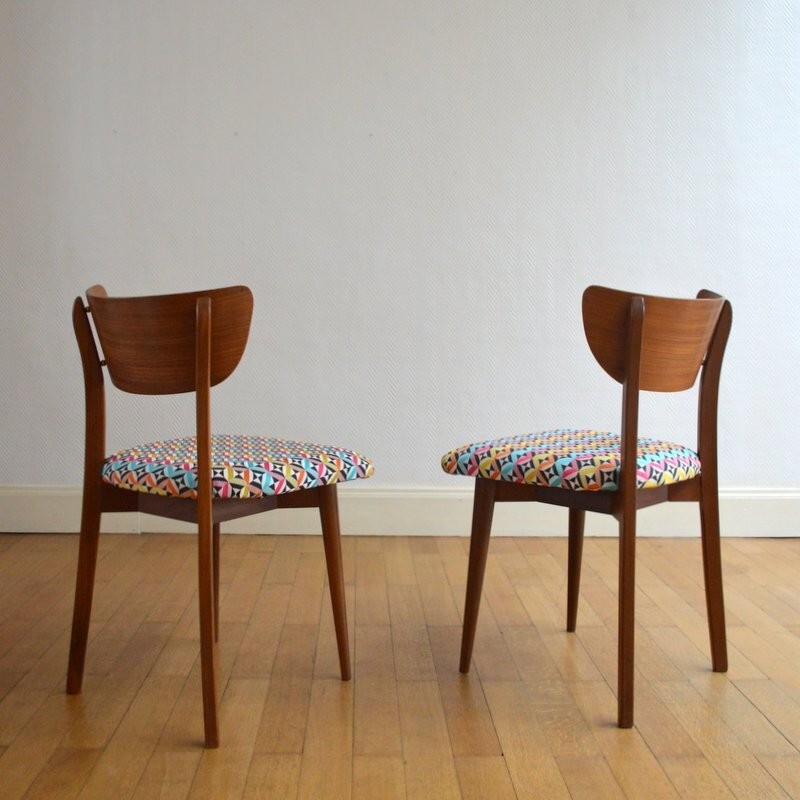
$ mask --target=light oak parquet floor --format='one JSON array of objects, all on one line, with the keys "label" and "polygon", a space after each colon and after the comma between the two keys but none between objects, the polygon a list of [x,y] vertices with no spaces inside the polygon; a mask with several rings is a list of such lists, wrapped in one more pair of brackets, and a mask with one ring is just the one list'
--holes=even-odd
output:
[{"label": "light oak parquet floor", "polygon": [[617,540],[587,538],[577,634],[565,634],[565,538],[499,538],[492,540],[472,672],[467,678],[457,671],[468,540],[449,538],[345,538],[343,545],[355,679],[340,682],[321,537],[223,536],[220,666],[222,748],[203,751],[197,633],[195,538],[181,535],[102,536],[85,689],[77,698],[63,693],[78,537],[65,535],[0,535],[0,798],[246,798],[443,798],[800,798],[800,539],[723,541],[730,663],[727,676],[711,673],[698,539],[640,539],[638,547],[636,728],[624,732],[615,727]]}]

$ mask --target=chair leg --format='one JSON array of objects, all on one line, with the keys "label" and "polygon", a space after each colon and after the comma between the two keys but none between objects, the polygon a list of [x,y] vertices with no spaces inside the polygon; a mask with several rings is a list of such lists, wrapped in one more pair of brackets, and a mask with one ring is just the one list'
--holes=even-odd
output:
[{"label": "chair leg", "polygon": [[81,692],[93,596],[101,516],[99,496],[97,488],[84,488],[81,525],[72,628],[68,665],[67,686],[67,694],[77,694]]},{"label": "chair leg", "polygon": [[702,551],[703,557],[705,589],[713,672],[726,672],[728,667],[726,633],[722,577],[718,496],[716,486],[708,487],[703,485],[700,504]]},{"label": "chair leg", "polygon": [[214,523],[212,529],[213,553],[214,596],[214,635],[215,641],[219,642],[219,615],[220,593],[220,523]]},{"label": "chair leg", "polygon": [[568,579],[567,602],[567,632],[574,632],[576,628],[581,572],[582,553],[584,534],[585,511],[579,509],[569,508],[568,535]]},{"label": "chair leg", "polygon": [[341,679],[347,682],[351,677],[351,671],[344,581],[341,548],[337,493],[335,484],[319,488],[319,504],[322,532],[327,568],[340,665]]},{"label": "chair leg", "polygon": [[198,526],[198,563],[200,644],[202,691],[204,719],[205,743],[206,748],[216,748],[219,744],[216,677],[215,616],[214,612],[213,527],[210,521],[200,519]]},{"label": "chair leg", "polygon": [[631,504],[623,510],[619,525],[619,594],[618,625],[618,727],[623,728],[633,727],[634,694],[634,633],[636,514],[635,506]]},{"label": "chair leg", "polygon": [[459,671],[465,674],[469,672],[476,630],[491,529],[496,490],[496,482],[490,479],[476,478],[471,535],[460,660]]}]

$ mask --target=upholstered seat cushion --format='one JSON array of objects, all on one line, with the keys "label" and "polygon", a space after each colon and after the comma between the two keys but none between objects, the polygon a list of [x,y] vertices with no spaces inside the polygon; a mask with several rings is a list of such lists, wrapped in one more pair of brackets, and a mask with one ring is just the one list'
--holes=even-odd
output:
[{"label": "upholstered seat cushion", "polygon": [[[620,435],[603,431],[559,429],[468,444],[450,451],[442,457],[442,468],[449,473],[580,491],[613,491],[618,488],[620,464]],[[637,488],[652,488],[691,479],[700,473],[700,461],[697,453],[679,444],[651,439],[640,438],[638,442]]]},{"label": "upholstered seat cushion", "polygon": [[[212,484],[214,498],[255,498],[322,486],[371,476],[374,464],[356,452],[340,448],[302,442],[250,436],[214,435],[212,439]],[[195,499],[197,495],[197,449],[195,436],[165,441],[159,441],[116,453],[105,460],[102,480],[118,487],[153,494]]]}]

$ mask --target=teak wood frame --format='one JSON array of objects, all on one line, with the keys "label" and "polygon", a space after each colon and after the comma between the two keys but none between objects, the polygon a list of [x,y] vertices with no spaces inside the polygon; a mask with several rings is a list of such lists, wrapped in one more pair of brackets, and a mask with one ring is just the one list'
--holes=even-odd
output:
[{"label": "teak wood frame", "polygon": [[[495,502],[541,502],[568,507],[567,632],[576,629],[585,515],[589,511],[612,515],[619,523],[618,726],[632,728],[634,707],[634,641],[636,510],[664,502],[698,502],[700,511],[705,591],[713,671],[727,672],[727,653],[720,546],[717,459],[717,404],[721,366],[732,320],[731,303],[713,292],[702,290],[695,300],[675,300],[634,294],[590,286],[583,296],[584,327],[591,350],[602,367],[622,385],[621,467],[618,491],[578,491],[476,478],[460,662],[460,672],[469,672]],[[694,384],[699,370],[701,375],[697,419],[698,452],[703,472],[693,479],[652,489],[636,489],[639,393],[643,390],[670,392],[686,390]]]},{"label": "teak wood frame", "polygon": [[[72,320],[82,359],[85,389],[85,451],[82,518],[66,692],[80,694],[86,655],[102,512],[138,511],[197,524],[200,643],[205,746],[214,749],[219,743],[216,648],[219,632],[220,523],[277,508],[315,507],[319,509],[342,679],[349,680],[351,675],[336,484],[257,499],[216,499],[212,497],[210,446],[211,438],[210,388],[228,377],[238,363],[246,345],[252,311],[252,295],[245,286],[173,295],[110,299],[102,286],[92,286],[87,292],[88,306],[79,297],[74,301]],[[195,393],[198,461],[197,500],[161,496],[112,486],[100,478],[105,457],[105,412],[104,367],[108,369],[112,382],[121,390],[143,394]],[[97,337],[105,357],[101,360],[89,318],[93,313]]]}]

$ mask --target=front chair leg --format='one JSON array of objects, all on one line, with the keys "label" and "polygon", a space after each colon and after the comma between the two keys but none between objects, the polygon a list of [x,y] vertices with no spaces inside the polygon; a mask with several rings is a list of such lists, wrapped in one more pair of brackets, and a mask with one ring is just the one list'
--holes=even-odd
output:
[{"label": "front chair leg", "polygon": [[459,671],[465,674],[469,672],[476,629],[490,536],[496,490],[496,481],[477,477],[475,486],[470,547],[460,661]]},{"label": "front chair leg", "polygon": [[582,553],[584,534],[585,510],[569,508],[568,535],[568,578],[567,601],[567,632],[574,632],[576,628],[581,572]]},{"label": "front chair leg", "polygon": [[99,496],[96,489],[84,489],[73,617],[68,666],[67,687],[67,694],[77,694],[81,692],[93,596],[101,516]]},{"label": "front chair leg", "polygon": [[337,495],[337,489],[335,484],[318,488],[320,516],[329,583],[342,680],[347,682],[351,677],[351,672],[343,569],[341,547]]}]

